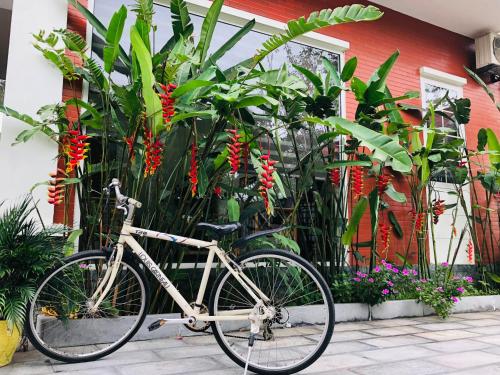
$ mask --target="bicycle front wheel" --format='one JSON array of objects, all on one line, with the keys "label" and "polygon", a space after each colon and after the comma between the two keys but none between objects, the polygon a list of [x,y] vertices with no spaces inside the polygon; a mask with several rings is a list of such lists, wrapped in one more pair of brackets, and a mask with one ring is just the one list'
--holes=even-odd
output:
[{"label": "bicycle front wheel", "polygon": [[27,309],[26,333],[34,347],[51,358],[66,362],[81,362],[94,360],[109,354],[124,345],[139,329],[145,317],[149,301],[149,290],[144,273],[135,262],[123,258],[117,266],[117,273],[109,291],[96,309],[95,303],[97,299],[96,292],[112,263],[109,259],[109,255],[102,251],[83,251],[67,258],[63,263],[49,272],[38,288]]},{"label": "bicycle front wheel", "polygon": [[[282,250],[258,250],[245,255],[234,261],[241,267],[241,271],[271,300],[265,305],[274,311],[274,316],[262,322],[259,333],[256,337],[249,362],[249,370],[261,374],[289,374],[302,370],[314,362],[323,352],[329,343],[333,332],[334,322],[334,308],[332,295],[324,279],[312,265],[298,255]],[[211,294],[209,306],[211,315],[233,315],[238,312],[252,310],[256,304],[255,300],[249,295],[247,287],[243,287],[229,271],[225,270],[216,280]],[[218,343],[228,356],[243,368],[247,359],[250,325],[248,320],[222,320],[212,322],[212,329]]]}]

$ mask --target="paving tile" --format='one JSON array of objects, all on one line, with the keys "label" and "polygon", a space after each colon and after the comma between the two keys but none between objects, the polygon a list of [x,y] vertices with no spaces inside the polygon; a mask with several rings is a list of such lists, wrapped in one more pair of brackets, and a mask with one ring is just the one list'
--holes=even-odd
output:
[{"label": "paving tile", "polygon": [[[363,331],[344,331],[346,332],[341,332],[335,333],[334,331],[331,342],[350,341],[362,339],[366,339],[375,337],[375,336]],[[310,336],[313,338],[316,336]]]},{"label": "paving tile", "polygon": [[378,320],[374,320],[368,323],[370,326],[377,327],[388,327],[403,326],[421,324],[421,322],[417,320],[411,319],[401,319],[397,318],[399,319],[390,319]]},{"label": "paving tile", "polygon": [[122,366],[118,367],[118,370],[121,375],[137,375],[141,374],[154,375],[171,375],[175,374],[186,373],[187,371],[197,373],[205,373],[205,371],[221,369],[219,364],[211,359],[204,357],[200,357],[195,361],[191,359],[183,359],[167,361],[161,361],[148,363],[136,364],[128,366]]},{"label": "paving tile", "polygon": [[341,332],[348,331],[361,330],[373,328],[371,324],[363,323],[359,323],[355,322],[357,323],[339,323],[335,324],[335,332]]},{"label": "paving tile", "polygon": [[455,353],[451,354],[436,356],[427,358],[428,361],[451,368],[456,369],[475,368],[477,367],[500,362],[500,356],[492,354],[481,351],[469,351],[467,352]]},{"label": "paving tile", "polygon": [[54,374],[61,375],[120,375],[119,370],[114,367],[107,367],[105,368],[100,368],[85,370],[78,371],[58,372]]},{"label": "paving tile", "polygon": [[343,341],[345,342],[331,343],[325,350],[324,355],[328,355],[346,353],[351,353],[364,351],[374,349],[374,347],[365,343],[357,341]]},{"label": "paving tile", "polygon": [[474,340],[487,343],[487,344],[496,345],[500,346],[500,335],[492,335],[490,336],[479,336],[474,338]]},{"label": "paving tile", "polygon": [[177,340],[174,338],[170,338],[166,339],[145,340],[130,342],[125,345],[116,352],[126,352],[146,350],[163,349],[168,348],[187,347],[187,344],[182,340]]},{"label": "paving tile", "polygon": [[452,330],[456,330],[467,329],[471,327],[464,324],[456,322],[442,322],[440,323],[435,323],[421,324],[416,327],[418,328],[430,331]]},{"label": "paving tile", "polygon": [[435,363],[429,362],[425,359],[418,359],[416,360],[412,360],[380,364],[352,369],[352,371],[360,375],[414,375],[416,374],[421,375],[444,374],[449,370],[449,368]]},{"label": "paving tile", "polygon": [[463,321],[463,318],[458,317],[454,315],[453,315],[449,317],[445,320],[437,316],[433,315],[434,316],[428,316],[415,318],[411,318],[413,319],[423,323],[431,323],[450,322],[459,322]]},{"label": "paving tile", "polygon": [[174,348],[168,348],[154,351],[161,359],[169,360],[183,358],[187,358],[216,355],[224,353],[221,348],[217,345],[206,345],[204,346],[196,346],[186,347],[186,346]]},{"label": "paving tile", "polygon": [[445,331],[432,332],[428,332],[418,333],[414,335],[420,337],[427,339],[438,341],[454,340],[459,339],[476,337],[480,335],[477,333],[470,332],[463,330],[443,330]]},{"label": "paving tile", "polygon": [[483,367],[473,368],[462,371],[449,373],[448,375],[496,375],[500,374],[500,364],[494,364],[492,365]]},{"label": "paving tile", "polygon": [[490,346],[486,343],[469,339],[458,339],[460,340],[443,341],[439,342],[435,342],[422,345],[424,347],[428,349],[434,350],[447,353],[461,352],[473,350],[479,350]]},{"label": "paving tile", "polygon": [[356,353],[364,357],[372,359],[378,361],[383,362],[387,362],[403,360],[407,360],[432,356],[438,353],[429,349],[414,345],[410,345],[406,346],[394,347],[390,348],[378,349]]},{"label": "paving tile", "polygon": [[495,319],[471,319],[469,320],[465,319],[461,322],[465,325],[476,327],[493,326],[497,325],[499,324],[499,320]]},{"label": "paving tile", "polygon": [[500,325],[497,325],[493,326],[483,327],[467,328],[467,331],[481,334],[490,335],[500,334]]},{"label": "paving tile", "polygon": [[400,327],[396,326],[397,327],[387,328],[376,328],[364,331],[364,332],[369,333],[376,336],[385,336],[383,337],[390,336],[402,335],[413,334],[422,332],[424,331],[413,326],[404,326]]},{"label": "paving tile", "polygon": [[50,364],[45,361],[35,361],[37,362],[23,363],[16,363],[0,368],[0,375],[39,375],[54,374],[53,370]]},{"label": "paving tile", "polygon": [[375,347],[382,348],[386,348],[399,346],[412,345],[417,344],[430,343],[431,341],[427,339],[415,336],[408,335],[406,336],[399,336],[381,337],[365,340],[359,341],[361,342]]},{"label": "paving tile", "polygon": [[[493,315],[491,313],[487,312],[483,312],[479,313],[465,313],[453,314],[452,317],[455,317],[467,320],[476,319],[485,319],[492,318]],[[498,315],[499,317],[500,319],[500,315]]]},{"label": "paving tile", "polygon": [[300,373],[309,374],[334,370],[341,369],[343,368],[352,371],[357,367],[362,366],[370,365],[375,363],[375,361],[352,354],[340,354],[336,355],[323,356],[321,357],[309,367]]}]

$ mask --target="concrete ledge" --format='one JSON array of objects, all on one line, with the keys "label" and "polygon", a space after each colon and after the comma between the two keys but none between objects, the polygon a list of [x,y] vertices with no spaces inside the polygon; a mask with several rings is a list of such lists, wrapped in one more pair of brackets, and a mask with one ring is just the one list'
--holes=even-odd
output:
[{"label": "concrete ledge", "polygon": [[369,307],[367,304],[359,303],[346,303],[344,304],[335,304],[335,322],[357,321],[362,320],[367,320],[369,316]]},{"label": "concrete ledge", "polygon": [[492,311],[496,310],[500,308],[500,295],[488,295],[486,296],[476,296],[464,297],[457,303],[455,305],[453,309],[453,313],[483,312],[484,311]]},{"label": "concrete ledge", "polygon": [[424,305],[417,300],[399,300],[397,301],[388,301],[378,305],[372,306],[372,319],[388,319],[404,317],[416,317],[424,315]]}]

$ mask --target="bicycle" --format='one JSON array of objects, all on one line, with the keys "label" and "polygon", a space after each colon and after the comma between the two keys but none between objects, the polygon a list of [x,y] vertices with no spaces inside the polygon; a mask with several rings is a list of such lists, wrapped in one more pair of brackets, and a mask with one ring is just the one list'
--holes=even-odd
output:
[{"label": "bicycle", "polygon": [[[121,194],[119,181],[115,178],[107,189],[115,192],[117,209],[123,210],[126,216],[117,243],[111,249],[82,251],[70,256],[47,273],[27,307],[26,333],[33,346],[44,354],[59,361],[70,362],[92,361],[112,353],[132,338],[144,321],[150,298],[150,292],[144,269],[148,269],[183,311],[180,319],[159,319],[149,326],[150,330],[158,329],[167,323],[183,324],[193,331],[204,331],[210,327],[217,342],[225,353],[237,364],[259,374],[291,374],[307,367],[319,358],[330,341],[334,325],[334,308],[332,295],[325,281],[317,270],[303,258],[289,251],[275,249],[250,251],[235,259],[218,246],[218,240],[240,228],[239,222],[220,225],[200,223],[197,228],[211,231],[216,238],[209,242],[132,226],[135,210],[141,207],[141,202]],[[133,236],[153,238],[208,250],[208,254],[196,300],[190,304]],[[223,267],[213,284],[207,307],[203,304],[205,293],[216,255]],[[267,230],[236,241],[240,249],[251,239],[269,233]]]}]

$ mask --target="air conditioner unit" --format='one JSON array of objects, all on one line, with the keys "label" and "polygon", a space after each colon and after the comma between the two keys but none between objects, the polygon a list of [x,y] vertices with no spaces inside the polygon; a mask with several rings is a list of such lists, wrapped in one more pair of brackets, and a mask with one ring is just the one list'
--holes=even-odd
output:
[{"label": "air conditioner unit", "polygon": [[476,58],[476,70],[486,83],[492,83],[500,81],[500,32],[495,33],[491,33],[475,39]]}]

